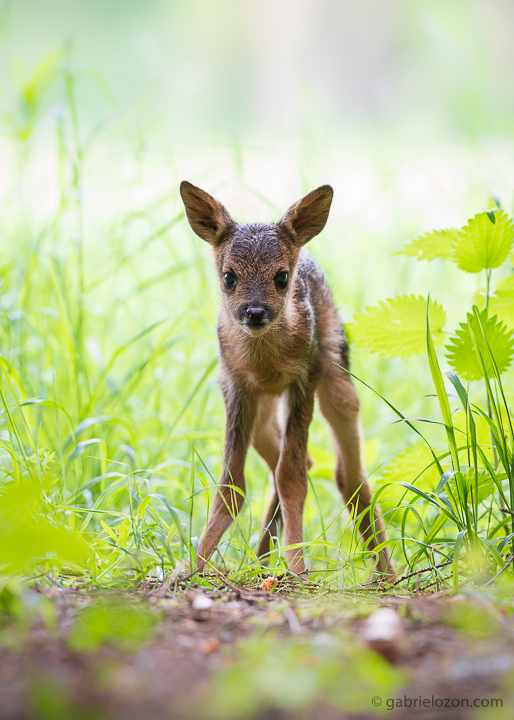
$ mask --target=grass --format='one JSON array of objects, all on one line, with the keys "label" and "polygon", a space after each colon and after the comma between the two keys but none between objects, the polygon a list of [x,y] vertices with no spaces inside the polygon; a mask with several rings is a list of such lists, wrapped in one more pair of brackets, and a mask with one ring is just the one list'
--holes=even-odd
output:
[{"label": "grass", "polygon": [[[91,588],[137,586],[158,567],[166,575],[194,553],[222,465],[224,410],[217,383],[216,292],[208,248],[193,236],[185,220],[175,184],[144,184],[152,165],[123,135],[119,138],[100,127],[84,130],[80,100],[80,83],[66,68],[65,56],[58,53],[46,58],[20,92],[16,114],[5,127],[16,171],[2,205],[0,404],[2,556],[5,573]],[[457,417],[454,401],[448,401],[434,350],[430,348],[430,366],[438,391],[435,399],[426,358],[390,360],[354,350],[353,365],[362,398],[366,462],[386,514],[396,562],[410,574],[429,566],[431,571],[412,576],[428,586],[463,580],[456,561],[449,576],[436,567],[453,558],[453,547],[479,535],[479,521],[488,525],[487,539],[493,540],[510,521],[494,512],[460,497],[451,508],[433,495],[438,479],[428,481],[436,458],[447,467],[447,453],[439,424],[425,424],[422,431],[428,442],[412,448],[420,424],[393,420],[424,416],[440,423],[438,405],[442,408],[455,471],[461,435],[473,432],[472,402],[484,400],[483,388],[473,387],[473,398],[450,377],[463,407]],[[370,558],[361,545],[333,482],[334,460],[328,430],[317,414],[311,429],[309,451],[314,459],[305,520],[306,555],[317,580],[331,587],[355,587],[368,580]],[[326,270],[345,320],[385,292],[405,291],[419,282],[420,270],[408,280],[407,259],[389,259],[398,248],[389,216],[388,252],[369,223],[356,224],[358,215],[349,222],[340,220],[311,249]],[[212,563],[236,582],[262,572],[255,554],[269,488],[268,471],[252,450],[247,463],[248,502],[220,547]],[[497,449],[503,467],[490,470],[499,496],[510,482],[512,441],[497,431]],[[508,405],[498,376],[487,390],[495,429],[508,419]],[[456,271],[441,265],[424,273],[426,288],[444,294],[454,281]],[[468,279],[459,282],[454,308],[474,290]],[[278,545],[270,561],[279,574],[285,570],[282,546]],[[490,544],[486,553],[501,563],[500,547]],[[446,492],[459,493],[458,478],[446,483]],[[61,112],[50,126],[48,116],[57,101]],[[475,457],[475,479],[490,455],[485,451],[480,465]],[[489,420],[482,412],[479,430]],[[351,238],[347,248],[339,238]]]}]

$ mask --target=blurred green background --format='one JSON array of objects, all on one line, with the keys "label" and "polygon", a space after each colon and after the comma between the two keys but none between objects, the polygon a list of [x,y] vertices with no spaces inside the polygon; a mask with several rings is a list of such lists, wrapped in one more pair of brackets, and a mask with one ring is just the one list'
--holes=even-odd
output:
[{"label": "blurred green background", "polygon": [[[0,5],[0,156],[1,316],[4,410],[1,416],[2,465],[7,492],[24,476],[36,477],[45,491],[41,506],[26,498],[27,524],[40,511],[79,531],[93,551],[86,563],[98,582],[116,581],[130,567],[143,574],[156,564],[175,566],[198,534],[207,512],[209,491],[222,466],[224,415],[215,366],[217,293],[208,246],[193,236],[183,217],[177,186],[186,178],[216,195],[239,220],[275,220],[299,196],[324,182],[334,185],[335,199],[327,228],[308,248],[325,269],[345,322],[367,306],[397,294],[429,294],[448,310],[448,330],[460,321],[483,281],[436,260],[430,264],[395,255],[410,238],[430,229],[462,225],[494,196],[511,212],[514,183],[513,5],[507,1],[309,0],[113,1],[11,0]],[[317,416],[311,431],[311,452],[314,458],[305,537],[327,542],[311,554],[344,562],[356,549],[332,480],[334,463],[328,431]],[[358,349],[353,354],[353,371],[410,416],[437,414],[426,358],[387,360]],[[374,483],[391,458],[413,441],[413,436],[373,394],[361,388],[367,464]],[[252,451],[247,470],[251,502],[224,546],[227,560],[246,567],[257,539],[268,486],[267,469]],[[16,402],[45,400],[19,408]]]}]

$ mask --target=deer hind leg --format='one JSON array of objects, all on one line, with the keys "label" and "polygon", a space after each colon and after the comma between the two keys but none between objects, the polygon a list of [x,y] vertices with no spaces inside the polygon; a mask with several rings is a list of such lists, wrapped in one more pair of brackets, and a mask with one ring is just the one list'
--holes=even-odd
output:
[{"label": "deer hind leg", "polygon": [[[274,478],[280,454],[281,438],[281,429],[278,417],[278,398],[273,396],[265,396],[260,399],[252,437],[252,444],[255,449],[268,465]],[[264,533],[259,544],[258,551],[258,557],[268,557],[270,552],[270,542],[273,537],[277,537],[282,521],[280,503],[274,479],[273,488],[273,495],[269,504],[264,523]]]},{"label": "deer hind leg", "polygon": [[[355,513],[355,517],[360,517],[359,530],[368,549],[372,550],[386,539],[384,523],[379,506],[375,505],[373,521],[369,513],[372,497],[372,492],[366,477],[361,455],[362,435],[359,418],[359,402],[355,388],[343,370],[333,366],[328,371],[318,386],[318,398],[321,411],[331,427],[335,439],[337,456],[336,482],[345,502]],[[376,566],[379,571],[391,577],[395,575],[391,560],[389,547],[380,550]]]},{"label": "deer hind leg", "polygon": [[[277,489],[275,476],[280,454],[282,437],[283,433],[279,418],[279,396],[266,396],[260,399],[252,437],[252,444],[255,449],[268,465],[273,476],[273,493],[266,514],[264,524],[264,533],[258,547],[258,557],[264,558],[268,557],[271,549],[270,544],[272,538],[278,537],[283,525],[280,501]],[[306,460],[308,470],[312,467],[313,463],[312,459],[307,453]]]}]

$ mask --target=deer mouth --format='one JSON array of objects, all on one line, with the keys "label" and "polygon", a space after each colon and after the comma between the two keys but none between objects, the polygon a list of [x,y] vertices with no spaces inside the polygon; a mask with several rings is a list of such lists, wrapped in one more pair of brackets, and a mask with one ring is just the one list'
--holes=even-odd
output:
[{"label": "deer mouth", "polygon": [[270,328],[272,323],[269,319],[265,319],[258,322],[252,321],[247,320],[240,323],[240,325],[246,334],[253,336],[257,336],[265,334]]}]

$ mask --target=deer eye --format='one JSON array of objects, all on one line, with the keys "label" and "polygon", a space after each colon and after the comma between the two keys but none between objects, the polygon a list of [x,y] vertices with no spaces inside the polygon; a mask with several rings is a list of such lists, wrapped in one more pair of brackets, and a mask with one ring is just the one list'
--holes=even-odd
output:
[{"label": "deer eye", "polygon": [[235,275],[234,274],[230,272],[226,272],[223,276],[223,280],[225,285],[230,288],[234,288],[237,283],[237,279]]},{"label": "deer eye", "polygon": [[284,289],[287,285],[289,278],[289,273],[285,271],[277,274],[275,278],[275,282],[279,288]]}]

